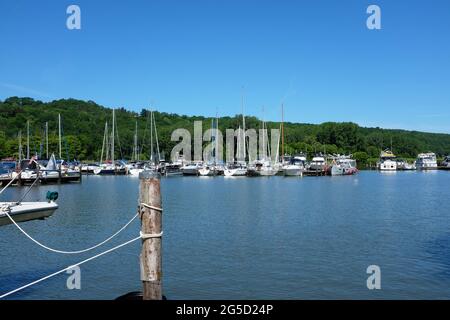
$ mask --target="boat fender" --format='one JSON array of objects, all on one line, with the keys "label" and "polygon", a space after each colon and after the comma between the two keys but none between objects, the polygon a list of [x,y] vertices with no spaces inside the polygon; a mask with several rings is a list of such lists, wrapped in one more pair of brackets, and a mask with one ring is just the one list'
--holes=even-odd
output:
[{"label": "boat fender", "polygon": [[58,198],[58,192],[50,191],[48,191],[46,197],[46,198],[49,202],[54,201],[56,201]]}]

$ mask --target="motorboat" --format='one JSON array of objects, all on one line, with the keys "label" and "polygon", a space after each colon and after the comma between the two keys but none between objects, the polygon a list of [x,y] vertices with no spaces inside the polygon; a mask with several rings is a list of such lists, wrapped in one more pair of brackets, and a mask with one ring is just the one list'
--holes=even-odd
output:
[{"label": "motorboat", "polygon": [[301,156],[295,156],[291,158],[290,159],[289,163],[284,164],[282,168],[282,169],[284,176],[303,176],[303,172],[305,169],[305,164],[306,158],[305,158]]},{"label": "motorboat", "polygon": [[323,156],[314,156],[309,164],[309,170],[316,171],[325,171],[326,167],[327,167],[325,159]]},{"label": "motorboat", "polygon": [[450,155],[448,157],[447,155],[441,163],[442,168],[443,167],[450,168]]},{"label": "motorboat", "polygon": [[409,163],[405,160],[401,159],[397,159],[397,170],[401,170],[405,171],[416,170],[416,168],[415,163]]},{"label": "motorboat", "polygon": [[430,152],[428,153],[420,153],[417,157],[415,164],[417,169],[420,170],[433,170],[438,168],[437,162],[436,155],[435,153]]},{"label": "motorboat", "polygon": [[217,175],[217,173],[215,165],[206,165],[198,169],[198,175],[201,176],[213,176]]},{"label": "motorboat", "polygon": [[351,156],[339,156],[335,158],[334,157],[331,167],[329,171],[332,176],[345,175],[350,175],[354,174],[358,172],[356,162],[356,160],[352,159]]},{"label": "motorboat", "polygon": [[194,163],[188,164],[184,166],[183,166],[181,170],[183,175],[193,175],[198,176],[199,174],[199,170],[203,168],[203,163],[201,162],[196,162]]},{"label": "motorboat", "polygon": [[251,176],[273,176],[277,174],[278,172],[278,168],[272,165],[270,161],[256,161],[253,165],[248,168],[248,175]]},{"label": "motorboat", "polygon": [[90,164],[85,164],[81,165],[81,172],[87,174],[93,174],[95,170],[99,169],[99,165],[95,163],[88,163]]},{"label": "motorboat", "polygon": [[381,171],[396,171],[397,169],[397,164],[396,157],[392,151],[388,149],[386,149],[380,153],[380,159],[378,163],[377,164],[378,169]]},{"label": "motorboat", "polygon": [[16,222],[23,222],[31,220],[40,219],[44,219],[51,216],[58,208],[58,204],[55,202],[58,197],[58,193],[54,192],[48,191],[46,197],[48,201],[36,202],[0,202],[0,226],[6,225],[12,223],[10,219],[7,214]]},{"label": "motorboat", "polygon": [[229,177],[246,176],[247,174],[247,167],[245,163],[238,163],[240,162],[232,164],[231,164],[225,167],[223,173],[225,177]]}]

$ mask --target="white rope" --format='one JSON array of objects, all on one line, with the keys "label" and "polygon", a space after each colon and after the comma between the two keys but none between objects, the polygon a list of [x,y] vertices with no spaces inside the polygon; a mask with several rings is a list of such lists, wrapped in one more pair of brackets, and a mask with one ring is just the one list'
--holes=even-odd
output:
[{"label": "white rope", "polygon": [[152,206],[144,203],[141,203],[140,205],[147,208],[161,212],[163,211],[163,209],[159,207]]},{"label": "white rope", "polygon": [[97,258],[106,254],[122,247],[140,239],[141,239],[141,236],[140,236],[126,242],[105,251],[87,259],[58,271],[35,281],[6,293],[0,296],[0,300],[12,294],[22,290],[43,281],[57,275],[62,273],[76,266],[79,266],[87,262]]},{"label": "white rope", "polygon": [[111,236],[103,241],[91,247],[82,250],[72,251],[65,251],[51,248],[43,244],[35,239],[31,236],[18,225],[9,214],[8,210],[3,211],[15,226],[27,237],[32,241],[41,247],[55,253],[66,254],[77,254],[87,252],[92,250],[106,243],[112,239],[125,229],[138,215],[138,214],[134,215],[130,221],[129,221],[121,228],[115,233]]},{"label": "white rope", "polygon": [[151,238],[161,238],[163,234],[163,232],[162,232],[155,234],[149,234],[143,233],[141,230],[140,233],[141,238],[145,240]]}]

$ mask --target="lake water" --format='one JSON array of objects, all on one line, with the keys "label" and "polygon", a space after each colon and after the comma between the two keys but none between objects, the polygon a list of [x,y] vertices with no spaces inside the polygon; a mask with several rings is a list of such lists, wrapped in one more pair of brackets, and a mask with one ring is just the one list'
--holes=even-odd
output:
[{"label": "lake water", "polygon": [[[354,176],[287,178],[282,177],[252,178],[214,178],[178,177],[162,179],[163,208],[163,293],[170,299],[378,299],[387,298],[410,299],[422,298],[450,299],[450,203],[449,190],[450,172],[439,171],[382,173],[373,171],[364,171]],[[87,176],[81,184],[42,186],[33,189],[28,198],[32,200],[43,200],[48,189],[58,191],[60,208],[46,221],[32,221],[20,225],[41,242],[56,248],[66,250],[83,249],[108,237],[132,217],[137,207],[138,179],[124,176],[110,177]],[[13,299],[113,299],[128,292],[140,290],[139,258],[140,240],[81,266],[81,290],[67,290],[66,285],[68,274],[59,275],[9,297]],[[74,256],[60,255],[46,251],[25,238],[13,225],[0,227],[0,294],[92,256],[92,252]],[[139,222],[135,221],[115,240],[94,252],[99,252],[137,236],[139,232]],[[367,290],[368,265],[378,265],[381,269],[381,290]],[[18,199],[25,188],[11,188],[0,197],[0,201]]]}]

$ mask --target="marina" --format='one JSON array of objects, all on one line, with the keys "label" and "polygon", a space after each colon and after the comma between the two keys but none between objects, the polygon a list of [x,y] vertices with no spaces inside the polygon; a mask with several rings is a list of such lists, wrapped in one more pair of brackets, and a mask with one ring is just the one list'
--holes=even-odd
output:
[{"label": "marina", "polygon": [[[362,171],[353,176],[294,179],[277,176],[266,179],[230,179],[218,176],[210,179],[182,176],[175,179],[161,179],[161,192],[164,212],[163,292],[168,299],[353,299],[441,299],[450,298],[448,288],[450,284],[446,275],[450,269],[448,254],[450,244],[448,240],[450,201],[443,186],[448,182],[450,171],[400,171],[386,175],[371,171]],[[90,176],[85,177],[82,184],[66,184],[33,188],[29,196],[32,200],[42,198],[48,190],[59,191],[58,210],[46,221],[32,221],[20,225],[31,235],[54,247],[73,249],[83,248],[104,239],[130,219],[134,213],[139,184],[132,176]],[[134,244],[82,266],[83,290],[66,290],[67,275],[62,274],[43,283],[17,293],[11,299],[113,299],[125,293],[140,290],[139,265],[140,244]],[[1,262],[0,287],[4,293],[88,256],[74,257],[47,253],[27,239],[12,225],[1,227]],[[371,264],[379,264],[384,273],[383,290],[377,292],[366,289],[366,267]],[[109,247],[133,237],[140,227],[133,222]],[[16,199],[23,195],[25,188],[9,188],[2,198]]]},{"label": "marina", "polygon": [[450,180],[450,41],[450,1],[441,0],[431,5],[423,1],[326,1],[157,1],[113,2],[81,1],[73,3],[47,2],[30,6],[30,0],[3,1],[0,7],[0,28],[5,49],[1,52],[0,99],[0,301],[18,311],[47,316],[54,306],[21,307],[36,299],[58,304],[65,300],[114,300],[106,307],[92,308],[100,313],[122,309],[131,318],[137,310],[144,317],[209,318],[260,318],[281,319],[329,310],[334,318],[349,299],[381,314],[377,304],[360,300],[450,300],[450,199],[447,186]]}]

